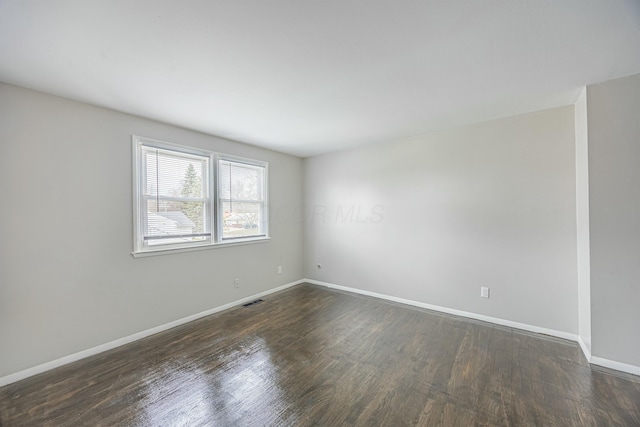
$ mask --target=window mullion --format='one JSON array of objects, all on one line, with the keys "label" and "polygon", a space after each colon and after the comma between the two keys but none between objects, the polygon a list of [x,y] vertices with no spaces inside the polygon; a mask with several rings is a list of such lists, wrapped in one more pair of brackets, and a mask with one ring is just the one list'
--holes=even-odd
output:
[{"label": "window mullion", "polygon": [[211,171],[209,179],[210,199],[210,217],[212,236],[212,243],[219,243],[221,239],[221,231],[219,226],[219,222],[221,217],[219,210],[220,208],[220,204],[218,200],[219,191],[218,184],[219,186],[218,171],[218,156],[215,154],[211,154],[210,159],[211,164],[210,169]]}]

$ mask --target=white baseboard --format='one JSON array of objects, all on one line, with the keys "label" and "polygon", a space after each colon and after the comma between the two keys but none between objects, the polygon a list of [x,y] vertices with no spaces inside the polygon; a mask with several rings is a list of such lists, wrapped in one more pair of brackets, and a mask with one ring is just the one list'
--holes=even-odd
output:
[{"label": "white baseboard", "polygon": [[600,366],[624,372],[631,374],[640,376],[640,367],[615,361],[594,356],[591,356],[590,363]]},{"label": "white baseboard", "polygon": [[578,335],[536,326],[483,315],[454,309],[396,297],[392,296],[339,285],[305,278],[305,282],[313,284],[374,297],[400,303],[419,307],[445,313],[510,327],[536,333],[544,334],[573,341],[578,341]]},{"label": "white baseboard", "polygon": [[143,331],[103,344],[50,361],[6,376],[0,377],[0,387],[22,380],[27,378],[59,367],[127,344],[167,330],[233,307],[294,286],[306,282],[303,280],[299,280],[253,295],[189,316]]},{"label": "white baseboard", "polygon": [[584,354],[586,359],[589,363],[624,372],[636,375],[640,375],[640,367],[597,357],[592,356],[589,348],[579,335],[536,326],[478,314],[449,308],[396,297],[392,296],[334,284],[305,278],[304,282],[355,293],[387,300],[437,311],[510,327],[536,333],[540,333],[565,339],[577,342],[580,346]]},{"label": "white baseboard", "polygon": [[580,346],[587,361],[591,363],[591,358],[592,358],[591,354],[590,345],[589,345],[584,341],[582,337],[578,335],[578,340],[577,340]]},{"label": "white baseboard", "polygon": [[294,286],[303,283],[309,283],[396,302],[469,318],[532,332],[544,334],[578,342],[589,363],[640,376],[640,367],[593,356],[583,341],[578,335],[483,315],[415,301],[363,290],[310,279],[302,279],[253,295],[189,316],[143,331],[103,344],[5,376],[0,378],[0,387],[4,386],[88,357],[113,349],[132,342],[167,330],[256,299]]}]

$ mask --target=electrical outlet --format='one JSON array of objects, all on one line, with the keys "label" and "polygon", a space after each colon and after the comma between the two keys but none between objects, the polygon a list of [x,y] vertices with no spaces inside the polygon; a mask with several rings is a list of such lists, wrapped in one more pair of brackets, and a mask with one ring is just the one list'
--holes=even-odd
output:
[{"label": "electrical outlet", "polygon": [[234,288],[239,288],[240,286],[240,281],[237,277],[235,280],[234,278]]},{"label": "electrical outlet", "polygon": [[490,298],[490,288],[488,287],[481,287],[481,294],[480,296],[484,298]]},{"label": "electrical outlet", "polygon": [[282,274],[282,266],[278,266],[277,268],[277,272],[278,274]]}]

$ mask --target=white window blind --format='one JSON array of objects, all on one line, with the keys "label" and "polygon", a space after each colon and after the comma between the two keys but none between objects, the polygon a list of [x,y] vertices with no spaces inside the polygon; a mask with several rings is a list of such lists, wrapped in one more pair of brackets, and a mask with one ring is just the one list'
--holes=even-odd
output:
[{"label": "white window blind", "polygon": [[266,166],[221,158],[219,162],[218,172],[219,192],[219,204],[221,212],[221,236],[223,240],[250,237],[266,236],[267,228],[265,205],[265,186]]},{"label": "white window blind", "polygon": [[143,157],[145,165],[144,170],[146,175],[143,190],[144,215],[143,236],[144,244],[148,246],[210,241],[212,237],[210,215],[210,199],[208,185],[209,157],[193,155],[146,146],[142,148]]}]

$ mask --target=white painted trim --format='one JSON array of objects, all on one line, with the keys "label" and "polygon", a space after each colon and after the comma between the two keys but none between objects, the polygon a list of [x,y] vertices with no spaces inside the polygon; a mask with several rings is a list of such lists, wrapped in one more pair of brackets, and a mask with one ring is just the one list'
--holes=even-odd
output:
[{"label": "white painted trim", "polygon": [[592,363],[592,358],[591,353],[589,347],[584,341],[581,336],[578,335],[578,339],[577,340],[582,350],[585,357],[589,363]]},{"label": "white painted trim", "polygon": [[391,296],[363,290],[305,278],[304,282],[373,297],[428,309],[496,324],[523,330],[557,337],[577,342],[580,346],[584,354],[586,359],[589,363],[624,372],[636,375],[640,375],[640,367],[597,357],[592,355],[587,346],[579,335],[536,326],[478,314],[449,308],[420,302]]},{"label": "white painted trim", "polygon": [[294,286],[305,282],[305,280],[299,280],[256,294],[186,317],[143,331],[106,343],[84,350],[5,376],[0,378],[0,387],[22,380],[27,378],[59,367],[124,345],[170,329],[219,312],[262,297]]},{"label": "white painted trim", "polygon": [[218,243],[209,243],[196,246],[177,248],[162,248],[136,252],[131,252],[131,254],[134,258],[138,258],[163,255],[188,252],[213,249],[261,243],[267,243],[271,241],[271,237],[261,237],[259,238],[251,238],[234,241],[230,241]]},{"label": "white painted trim", "polygon": [[640,376],[640,366],[631,365],[615,361],[594,356],[591,356],[590,363],[600,366],[624,372],[631,374]]},{"label": "white painted trim", "polygon": [[305,278],[305,282],[335,289],[346,291],[405,304],[419,307],[445,313],[469,318],[523,330],[552,336],[574,341],[578,341],[578,335],[560,331],[536,326],[483,315],[444,307],[401,298],[395,297],[388,295],[363,290]]},{"label": "white painted trim", "polygon": [[311,279],[302,279],[256,294],[186,317],[143,331],[54,360],[5,376],[0,378],[0,387],[10,384],[59,367],[124,345],[213,314],[279,291],[304,283],[308,283],[396,302],[469,318],[532,332],[554,336],[578,342],[589,363],[640,376],[640,367],[597,357],[591,355],[583,341],[578,335],[492,317],[396,297],[320,281]]},{"label": "white painted trim", "polygon": [[[131,253],[134,258],[163,255],[239,245],[266,242],[270,242],[269,219],[269,196],[268,192],[269,168],[268,162],[182,145],[132,134],[132,156],[133,180],[132,184],[134,233],[133,238],[133,252]],[[208,158],[210,165],[207,170],[209,190],[209,196],[197,200],[206,203],[210,208],[209,219],[211,223],[210,236],[207,242],[187,242],[172,244],[167,243],[159,246],[145,246],[141,231],[143,227],[144,217],[143,191],[146,169],[142,152],[142,147],[151,147],[184,155],[203,158]],[[220,161],[226,161],[240,163],[257,168],[264,168],[262,179],[262,199],[263,221],[265,225],[264,235],[222,239],[222,217],[220,192],[218,174]]]}]

